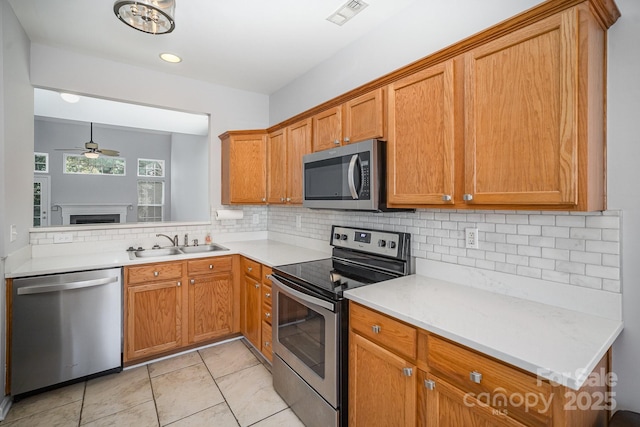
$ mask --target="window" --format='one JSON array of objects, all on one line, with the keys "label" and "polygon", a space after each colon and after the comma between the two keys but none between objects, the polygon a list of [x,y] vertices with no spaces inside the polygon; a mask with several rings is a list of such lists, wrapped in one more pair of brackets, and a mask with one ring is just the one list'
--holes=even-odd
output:
[{"label": "window", "polygon": [[49,173],[49,157],[47,153],[34,152],[34,172],[39,173]]},{"label": "window", "polygon": [[126,161],[124,158],[101,156],[97,158],[88,158],[83,155],[69,154],[64,153],[64,174],[80,174],[103,175],[122,176],[126,175]]},{"label": "window", "polygon": [[138,222],[155,222],[163,220],[164,200],[164,181],[152,181],[138,180]]},{"label": "window", "polygon": [[138,159],[138,177],[165,177],[164,160],[144,159]]}]

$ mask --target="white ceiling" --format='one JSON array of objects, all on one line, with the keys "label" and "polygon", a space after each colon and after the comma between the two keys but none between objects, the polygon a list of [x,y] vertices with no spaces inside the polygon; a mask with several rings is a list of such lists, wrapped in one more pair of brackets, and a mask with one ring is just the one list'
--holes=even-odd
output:
[{"label": "white ceiling", "polygon": [[[175,29],[172,33],[161,35],[147,34],[128,27],[117,19],[113,11],[114,0],[8,0],[32,42],[44,44],[227,86],[261,93],[270,94],[291,82],[363,35],[372,30],[416,0],[365,0],[370,5],[342,27],[325,20],[347,0],[176,0]],[[171,52],[184,58],[180,64],[170,64],[158,59],[161,52]]]}]

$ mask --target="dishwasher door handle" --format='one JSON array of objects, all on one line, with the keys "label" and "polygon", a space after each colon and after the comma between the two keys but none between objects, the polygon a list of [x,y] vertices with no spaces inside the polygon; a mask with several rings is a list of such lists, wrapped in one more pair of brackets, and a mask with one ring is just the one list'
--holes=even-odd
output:
[{"label": "dishwasher door handle", "polygon": [[69,290],[99,286],[116,282],[118,281],[118,277],[108,277],[106,278],[94,279],[90,280],[70,282],[57,284],[28,286],[17,289],[17,295],[23,295],[38,294]]}]

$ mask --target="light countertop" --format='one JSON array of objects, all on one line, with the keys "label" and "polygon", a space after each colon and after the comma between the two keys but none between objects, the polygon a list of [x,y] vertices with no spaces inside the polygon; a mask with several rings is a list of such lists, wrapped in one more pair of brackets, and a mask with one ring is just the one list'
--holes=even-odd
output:
[{"label": "light countertop", "polygon": [[418,327],[471,348],[537,375],[577,390],[583,385],[587,376],[605,354],[622,330],[622,322],[540,303],[417,275],[411,275],[344,292],[347,298]]},{"label": "light countertop", "polygon": [[330,254],[321,251],[309,249],[272,240],[265,239],[234,242],[227,242],[220,244],[230,250],[222,251],[140,258],[131,260],[128,253],[124,250],[119,251],[72,255],[37,257],[29,259],[6,275],[7,278],[13,278],[69,272],[73,271],[98,269],[159,262],[238,254],[251,258],[263,264],[270,266],[309,261],[326,258],[330,258]]}]

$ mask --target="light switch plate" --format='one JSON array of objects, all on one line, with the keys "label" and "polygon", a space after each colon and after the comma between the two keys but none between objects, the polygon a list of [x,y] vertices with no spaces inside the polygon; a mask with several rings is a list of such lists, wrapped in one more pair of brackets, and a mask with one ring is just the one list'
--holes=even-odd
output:
[{"label": "light switch plate", "polygon": [[69,243],[73,242],[73,234],[71,233],[57,233],[53,235],[54,243],[54,244],[63,243]]}]

